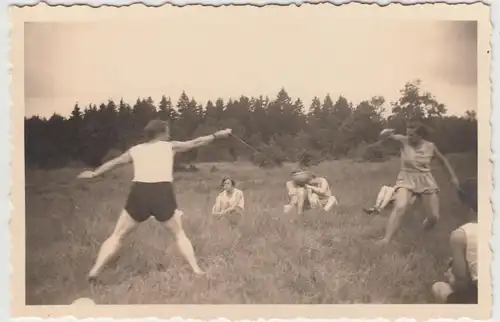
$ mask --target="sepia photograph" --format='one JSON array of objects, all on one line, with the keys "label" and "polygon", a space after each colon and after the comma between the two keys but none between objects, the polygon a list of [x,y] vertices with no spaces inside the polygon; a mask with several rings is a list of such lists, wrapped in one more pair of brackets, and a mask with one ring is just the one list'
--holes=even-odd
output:
[{"label": "sepia photograph", "polygon": [[[70,13],[65,19],[23,19],[21,41],[23,70],[18,72],[23,120],[18,122],[22,180],[17,182],[22,208],[16,208],[22,249],[22,306],[141,305],[238,305],[419,304],[477,306],[484,290],[484,303],[491,305],[489,268],[490,206],[489,70],[478,63],[489,58],[489,37],[482,25],[489,22],[481,5],[476,6],[482,19],[442,15],[424,19],[410,18],[412,10],[398,5],[374,8],[367,5],[323,5],[240,7],[165,6],[156,8],[122,8],[150,13],[118,16],[118,8],[81,9],[87,19],[70,17],[78,9],[44,6],[37,17],[45,12]],[[35,8],[18,8],[18,17]]]}]

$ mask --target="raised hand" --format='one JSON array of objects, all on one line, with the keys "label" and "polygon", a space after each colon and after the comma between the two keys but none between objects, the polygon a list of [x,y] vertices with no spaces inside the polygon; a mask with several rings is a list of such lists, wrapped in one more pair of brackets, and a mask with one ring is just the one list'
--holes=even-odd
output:
[{"label": "raised hand", "polygon": [[380,134],[381,137],[386,137],[391,135],[395,133],[395,130],[393,129],[385,129],[381,131]]},{"label": "raised hand", "polygon": [[227,129],[218,131],[213,134],[218,138],[224,137],[228,137],[232,132],[232,129],[228,129],[230,128]]}]

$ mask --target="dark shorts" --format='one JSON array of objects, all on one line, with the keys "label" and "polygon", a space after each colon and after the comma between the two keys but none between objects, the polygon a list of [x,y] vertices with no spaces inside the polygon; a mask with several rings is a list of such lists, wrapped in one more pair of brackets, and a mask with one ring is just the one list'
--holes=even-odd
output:
[{"label": "dark shorts", "polygon": [[156,220],[164,222],[172,218],[177,208],[177,204],[172,183],[170,182],[147,183],[137,182],[133,182],[126,204],[125,208],[132,218],[138,222],[142,222],[146,220],[151,216],[155,217]]},{"label": "dark shorts", "polygon": [[447,303],[452,304],[477,304],[478,302],[478,293],[477,284],[475,283],[471,284],[465,289],[460,291],[456,291],[450,294],[447,298]]}]

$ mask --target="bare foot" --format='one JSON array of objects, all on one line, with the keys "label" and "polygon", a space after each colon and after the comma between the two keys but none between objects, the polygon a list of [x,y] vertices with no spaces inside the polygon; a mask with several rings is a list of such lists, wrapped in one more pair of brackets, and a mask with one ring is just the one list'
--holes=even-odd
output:
[{"label": "bare foot", "polygon": [[206,272],[202,270],[199,268],[194,270],[193,270],[196,275],[201,276],[206,275]]}]

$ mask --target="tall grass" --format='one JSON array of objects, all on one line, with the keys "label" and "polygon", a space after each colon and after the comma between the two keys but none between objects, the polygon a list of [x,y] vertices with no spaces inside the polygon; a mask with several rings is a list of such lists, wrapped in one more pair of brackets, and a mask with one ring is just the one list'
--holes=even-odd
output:
[{"label": "tall grass", "polygon": [[[127,194],[132,174],[131,167],[119,169],[91,182],[73,180],[81,169],[64,169],[53,171],[28,171],[26,185],[26,284],[27,304],[68,304],[78,297],[90,296],[99,304],[245,304],[398,303],[426,303],[430,301],[429,286],[442,276],[448,255],[448,234],[462,222],[459,213],[463,210],[444,170],[437,166],[434,172],[440,186],[442,219],[433,231],[424,233],[420,227],[426,210],[417,204],[411,209],[393,243],[383,250],[372,245],[383,235],[388,213],[373,217],[364,215],[361,208],[372,204],[381,185],[394,183],[398,169],[398,159],[382,163],[358,163],[347,160],[324,162],[312,170],[326,177],[341,204],[333,213],[310,211],[302,219],[293,214],[284,215],[285,183],[289,176],[291,165],[276,169],[261,169],[248,164],[216,164],[217,171],[213,171],[213,164],[202,164],[198,173],[183,173],[176,175],[176,192],[179,204],[185,213],[184,226],[193,243],[201,265],[209,273],[207,277],[195,277],[179,254],[169,233],[152,219],[139,227],[126,242],[117,261],[105,270],[102,276],[103,285],[90,289],[85,279],[102,241],[111,233]],[[219,190],[220,179],[225,175],[231,175],[245,194],[247,212],[235,228],[225,219],[215,219],[209,212]],[[460,178],[475,176],[474,156],[461,155],[449,157]]]}]

